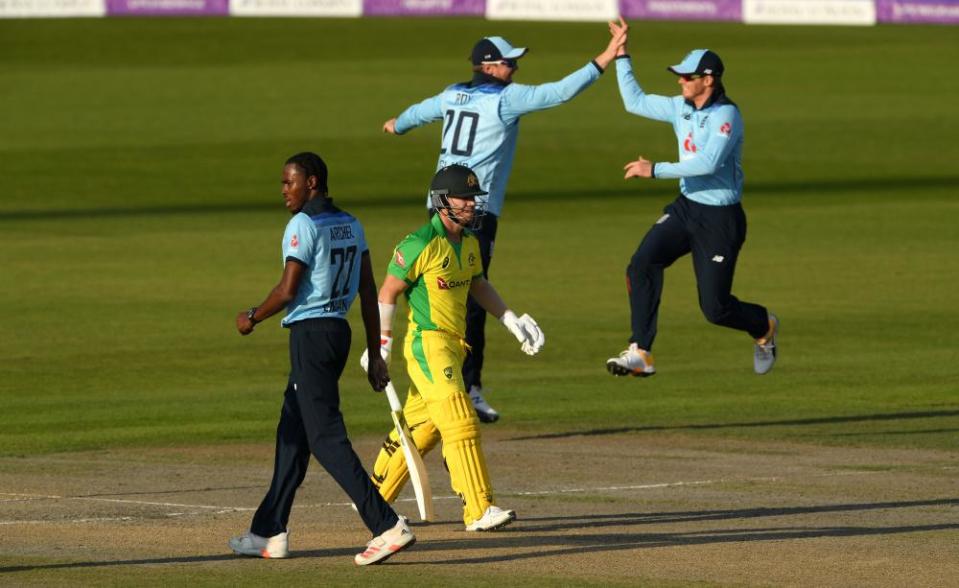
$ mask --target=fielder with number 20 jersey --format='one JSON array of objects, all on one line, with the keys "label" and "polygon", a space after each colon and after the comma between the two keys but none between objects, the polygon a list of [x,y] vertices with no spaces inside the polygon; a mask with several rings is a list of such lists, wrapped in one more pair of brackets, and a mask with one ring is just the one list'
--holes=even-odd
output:
[{"label": "fielder with number 20 jersey", "polygon": [[[611,62],[625,37],[614,38],[596,58],[559,81],[537,85],[525,85],[512,82],[520,61],[527,51],[526,47],[514,47],[502,37],[485,37],[474,45],[471,56],[474,77],[469,81],[450,85],[440,93],[407,108],[397,118],[387,121],[383,127],[385,132],[401,135],[416,127],[442,120],[441,141],[437,170],[456,164],[472,169],[478,176],[482,190],[488,193],[476,198],[477,209],[485,209],[484,223],[473,232],[479,243],[484,276],[488,277],[498,224],[504,204],[506,186],[512,169],[521,115],[554,107],[570,100],[596,81]],[[482,422],[495,422],[500,416],[482,397],[482,372],[484,361],[486,314],[471,296],[468,300],[466,340],[473,348],[463,367],[464,383]]]}]

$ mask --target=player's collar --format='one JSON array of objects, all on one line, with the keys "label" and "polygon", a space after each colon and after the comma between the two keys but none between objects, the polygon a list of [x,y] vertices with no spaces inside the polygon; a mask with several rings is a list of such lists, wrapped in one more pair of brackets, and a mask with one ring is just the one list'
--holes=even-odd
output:
[{"label": "player's collar", "polygon": [[[703,110],[715,104],[730,104],[733,102],[728,99],[722,86],[718,86],[713,92],[707,100],[699,110]],[[686,98],[685,103],[690,106],[696,109],[694,102]]]},{"label": "player's collar", "polygon": [[442,212],[437,210],[436,214],[431,218],[431,223],[433,227],[440,236],[446,237],[447,233],[446,228],[441,218]]},{"label": "player's collar", "polygon": [[512,82],[502,80],[494,76],[489,75],[482,72],[475,72],[470,84],[473,87],[485,84],[491,84],[503,86],[509,85]]},{"label": "player's collar", "polygon": [[336,208],[333,203],[333,199],[327,196],[317,195],[306,203],[300,211],[310,216],[333,210]]}]

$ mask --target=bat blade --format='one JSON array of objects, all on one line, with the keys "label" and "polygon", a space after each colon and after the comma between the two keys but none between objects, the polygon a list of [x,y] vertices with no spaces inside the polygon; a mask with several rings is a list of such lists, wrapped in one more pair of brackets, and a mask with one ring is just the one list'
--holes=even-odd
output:
[{"label": "bat blade", "polygon": [[434,519],[432,495],[428,474],[420,453],[416,447],[404,415],[401,409],[397,410],[400,406],[391,382],[386,390],[392,408],[391,413],[407,465],[421,520],[430,521]]}]

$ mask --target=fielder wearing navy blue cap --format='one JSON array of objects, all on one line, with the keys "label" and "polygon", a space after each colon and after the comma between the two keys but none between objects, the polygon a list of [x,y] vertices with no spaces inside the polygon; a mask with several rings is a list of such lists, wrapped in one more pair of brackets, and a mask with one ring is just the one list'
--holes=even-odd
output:
[{"label": "fielder wearing navy blue cap", "polygon": [[[596,81],[613,60],[621,40],[613,38],[603,52],[594,59],[559,81],[536,85],[512,83],[519,61],[529,50],[525,47],[515,47],[503,37],[488,36],[475,43],[471,52],[472,80],[448,86],[441,92],[407,108],[399,116],[384,123],[383,132],[399,135],[432,122],[442,121],[440,151],[436,166],[437,170],[453,164],[463,165],[475,171],[485,195],[476,197],[477,207],[486,211],[482,226],[473,232],[479,241],[484,275],[488,273],[498,222],[504,205],[505,191],[512,167],[521,116],[557,106],[573,98]],[[486,311],[471,297],[468,302],[466,340],[473,349],[462,366],[465,384],[481,422],[494,422],[500,416],[483,398],[481,376],[484,358]]]},{"label": "fielder wearing navy blue cap", "polygon": [[680,63],[666,68],[671,72],[677,75],[711,75],[717,77],[721,77],[724,72],[724,66],[722,61],[718,55],[712,51],[707,49],[697,49],[690,52]]},{"label": "fielder wearing navy blue cap", "polygon": [[483,38],[474,45],[471,55],[471,61],[474,66],[485,64],[492,64],[503,61],[510,60],[514,61],[522,57],[528,52],[528,48],[522,47],[515,48],[505,39],[498,36]]},{"label": "fielder wearing navy blue cap", "polygon": [[[657,319],[665,269],[682,256],[692,253],[701,310],[709,322],[748,333],[754,340],[754,372],[766,374],[775,364],[778,319],[763,306],[739,300],[730,293],[738,255],[746,237],[746,218],[741,203],[744,179],[741,161],[744,132],[739,107],[727,97],[722,78],[726,70],[718,54],[708,49],[695,49],[667,70],[677,75],[682,95],[669,97],[646,94],[637,83],[625,45],[616,60],[618,84],[625,108],[630,113],[671,124],[678,139],[679,162],[653,162],[641,157],[625,165],[625,178],[679,179],[680,193],[648,231],[633,256],[626,272],[631,314],[631,335],[628,348],[605,364],[612,375],[650,376],[655,373],[651,350],[657,331]],[[621,20],[610,27],[612,34],[620,34],[629,27]]]}]

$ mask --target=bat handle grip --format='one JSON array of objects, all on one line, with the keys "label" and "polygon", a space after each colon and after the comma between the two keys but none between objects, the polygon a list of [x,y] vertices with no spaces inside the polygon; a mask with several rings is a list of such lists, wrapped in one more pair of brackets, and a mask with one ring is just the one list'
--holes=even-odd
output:
[{"label": "bat handle grip", "polygon": [[397,396],[395,389],[392,382],[386,384],[385,392],[388,400],[392,411],[401,411],[402,407]]}]

